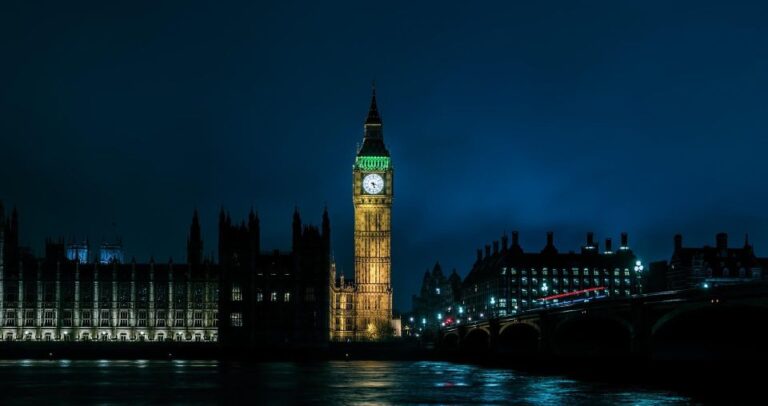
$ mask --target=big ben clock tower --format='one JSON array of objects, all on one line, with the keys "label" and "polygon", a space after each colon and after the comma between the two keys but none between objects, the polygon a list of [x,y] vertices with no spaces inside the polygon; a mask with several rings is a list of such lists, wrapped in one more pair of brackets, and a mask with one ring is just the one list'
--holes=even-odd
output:
[{"label": "big ben clock tower", "polygon": [[382,122],[377,107],[374,87],[369,111],[364,126],[364,137],[357,153],[353,170],[354,238],[355,244],[355,283],[356,287],[355,304],[355,336],[359,339],[376,339],[389,332],[392,314],[391,259],[391,210],[393,195],[393,171],[389,152],[384,144]]}]

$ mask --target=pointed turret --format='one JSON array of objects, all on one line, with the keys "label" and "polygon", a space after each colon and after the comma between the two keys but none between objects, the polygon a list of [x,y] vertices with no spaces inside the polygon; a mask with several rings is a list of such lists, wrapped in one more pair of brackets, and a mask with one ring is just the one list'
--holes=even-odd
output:
[{"label": "pointed turret", "polygon": [[424,296],[429,290],[431,284],[431,280],[432,280],[430,271],[427,269],[424,274],[421,289],[421,295]]},{"label": "pointed turret", "polygon": [[444,277],[440,263],[436,262],[433,268],[432,275],[433,278],[437,279],[441,279]]},{"label": "pointed turret", "polygon": [[223,264],[226,257],[227,245],[227,236],[228,232],[227,221],[227,216],[223,207],[222,207],[220,211],[219,218],[219,232],[218,241],[219,263]]},{"label": "pointed turret", "polygon": [[330,253],[330,243],[331,239],[330,234],[331,232],[330,227],[330,223],[327,205],[324,209],[322,219],[322,236],[325,249]]},{"label": "pointed turret", "polygon": [[249,212],[248,219],[248,230],[249,246],[251,263],[255,268],[260,249],[260,221],[257,213],[256,213],[252,207]]},{"label": "pointed turret", "polygon": [[203,251],[203,244],[198,214],[196,208],[194,211],[187,244],[187,264],[198,265],[202,263]]},{"label": "pointed turret", "polygon": [[301,219],[298,207],[296,207],[294,211],[293,217],[292,228],[292,248],[295,254],[299,251],[300,247],[302,227]]},{"label": "pointed turret", "polygon": [[254,207],[251,207],[249,212],[248,219],[248,228],[251,229],[259,223],[258,217],[253,208]]},{"label": "pointed turret", "polygon": [[13,210],[12,211],[10,222],[10,228],[13,233],[17,238],[18,234],[18,212],[16,207],[14,206]]}]

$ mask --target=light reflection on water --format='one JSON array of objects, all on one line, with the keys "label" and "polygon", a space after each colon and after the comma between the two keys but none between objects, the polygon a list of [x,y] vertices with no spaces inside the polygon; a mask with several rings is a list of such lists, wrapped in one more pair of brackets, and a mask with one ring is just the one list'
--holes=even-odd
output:
[{"label": "light reflection on water", "polygon": [[371,361],[298,363],[222,364],[215,361],[164,361],[142,360],[120,361],[103,360],[89,361],[54,361],[21,360],[17,361],[0,361],[0,404],[35,404],[84,403],[134,404],[139,402],[174,404],[248,403],[313,404],[421,404],[430,403],[453,404],[535,404],[550,405],[573,404],[668,404],[689,403],[690,399],[671,393],[595,384],[559,377],[530,376],[516,371],[440,362],[375,362]]}]

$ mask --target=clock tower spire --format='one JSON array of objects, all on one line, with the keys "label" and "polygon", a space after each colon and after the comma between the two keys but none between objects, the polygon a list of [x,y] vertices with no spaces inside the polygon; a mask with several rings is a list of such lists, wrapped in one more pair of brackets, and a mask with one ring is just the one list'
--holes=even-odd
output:
[{"label": "clock tower spire", "polygon": [[383,136],[383,125],[380,114],[378,110],[376,98],[375,85],[372,89],[371,101],[368,114],[364,124],[364,132],[363,141],[358,151],[358,156],[374,156],[389,157],[390,155],[384,143]]}]

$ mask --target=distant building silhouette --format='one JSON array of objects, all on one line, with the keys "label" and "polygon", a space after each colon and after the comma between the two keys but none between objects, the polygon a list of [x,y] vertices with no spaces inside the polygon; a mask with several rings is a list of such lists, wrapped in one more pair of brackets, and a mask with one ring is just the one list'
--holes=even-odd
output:
[{"label": "distant building silhouette", "polygon": [[412,316],[415,320],[415,326],[421,326],[421,319],[425,320],[424,325],[432,326],[440,324],[435,316],[440,313],[446,313],[454,306],[461,302],[461,278],[454,269],[449,277],[444,276],[442,269],[438,261],[434,266],[431,272],[427,270],[424,275],[419,295],[413,295],[413,301]]},{"label": "distant building silhouette", "polygon": [[746,236],[743,246],[733,248],[728,246],[728,237],[726,233],[717,233],[715,240],[715,246],[691,247],[683,247],[683,235],[677,234],[674,238],[674,249],[670,261],[660,261],[652,264],[648,277],[649,290],[655,291],[666,290],[675,290],[711,286],[722,284],[742,283],[766,279],[766,267],[768,267],[768,258],[758,258],[755,254],[753,247]]}]

